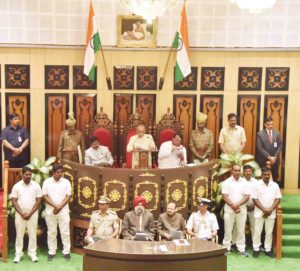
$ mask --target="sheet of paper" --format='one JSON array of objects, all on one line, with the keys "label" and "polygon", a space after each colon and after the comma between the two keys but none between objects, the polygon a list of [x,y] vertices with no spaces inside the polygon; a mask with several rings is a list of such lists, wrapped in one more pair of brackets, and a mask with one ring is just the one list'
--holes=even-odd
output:
[{"label": "sheet of paper", "polygon": [[159,250],[162,252],[168,252],[168,249],[166,245],[159,245]]},{"label": "sheet of paper", "polygon": [[176,239],[178,240],[174,240],[172,241],[176,244],[174,245],[181,246],[190,246],[190,243],[185,239]]}]

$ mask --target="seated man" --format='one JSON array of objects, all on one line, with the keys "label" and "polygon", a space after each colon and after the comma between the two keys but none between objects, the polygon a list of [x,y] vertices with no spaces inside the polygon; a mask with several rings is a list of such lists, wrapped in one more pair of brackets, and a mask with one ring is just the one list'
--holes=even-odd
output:
[{"label": "seated man", "polygon": [[139,151],[149,151],[148,156],[148,165],[152,165],[151,151],[154,151],[156,148],[155,143],[151,135],[149,134],[145,134],[146,130],[145,125],[141,124],[136,127],[136,129],[137,135],[135,135],[131,137],[127,146],[127,152],[133,152],[132,159],[132,168],[136,168],[139,167],[139,155],[140,155]]},{"label": "seated man", "polygon": [[93,165],[103,167],[110,167],[113,165],[114,161],[108,147],[100,145],[96,137],[91,137],[90,141],[91,145],[91,147],[85,151],[85,164],[88,165]]},{"label": "seated man", "polygon": [[124,239],[131,240],[135,240],[136,238],[136,233],[144,233],[148,234],[147,238],[145,239],[153,241],[154,239],[154,220],[153,215],[149,211],[145,210],[146,200],[145,198],[141,196],[136,196],[133,203],[134,207],[134,210],[130,211],[125,214],[123,222],[122,235]]},{"label": "seated man", "polygon": [[181,144],[182,140],[179,134],[174,134],[171,141],[167,141],[161,144],[158,155],[158,167],[161,168],[176,168],[187,165],[187,157],[186,148]]},{"label": "seated man", "polygon": [[208,206],[210,205],[211,201],[205,198],[198,198],[198,212],[194,212],[190,217],[187,223],[187,233],[191,235],[191,237],[194,237],[199,238],[205,240],[210,240],[214,239],[217,235],[217,232],[219,228],[216,216],[212,213],[208,211],[207,210]]},{"label": "seated man", "polygon": [[119,231],[119,223],[117,213],[109,209],[109,203],[112,201],[108,197],[101,195],[98,202],[99,204],[99,210],[93,212],[91,218],[89,226],[85,240],[88,243],[92,243],[102,238],[114,238],[118,235]]},{"label": "seated man", "polygon": [[176,212],[176,204],[174,203],[169,203],[167,207],[167,212],[160,214],[158,222],[159,229],[158,230],[159,235],[163,238],[166,238],[167,240],[171,240],[174,238],[172,233],[177,231],[181,231],[181,238],[185,237],[186,225],[185,220],[181,214]]}]

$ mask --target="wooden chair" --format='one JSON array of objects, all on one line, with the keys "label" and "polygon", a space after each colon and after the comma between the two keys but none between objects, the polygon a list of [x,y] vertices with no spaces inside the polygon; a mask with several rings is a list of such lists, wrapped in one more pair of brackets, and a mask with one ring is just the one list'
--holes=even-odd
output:
[{"label": "wooden chair", "polygon": [[128,122],[124,124],[124,123],[121,122],[119,128],[119,138],[118,136],[119,141],[118,145],[120,149],[122,151],[119,157],[120,165],[123,165],[123,167],[130,168],[132,167],[132,152],[128,153],[127,150],[127,145],[129,141],[129,140],[132,136],[136,135],[136,127],[140,124],[144,124],[146,127],[146,133],[152,133],[152,125],[146,126],[143,117],[138,113],[137,109],[136,112],[130,116]]},{"label": "wooden chair", "polygon": [[107,114],[103,112],[103,107],[100,107],[100,112],[96,114],[95,118],[92,122],[87,124],[86,127],[85,140],[86,138],[86,146],[90,145],[89,139],[91,135],[97,138],[101,146],[102,145],[108,147],[114,159],[114,167],[117,167],[117,160],[118,162],[117,155],[116,144],[115,144],[117,136],[117,127],[116,123],[111,123],[113,122],[109,119]]},{"label": "wooden chair", "polygon": [[167,108],[167,113],[164,114],[161,119],[156,126],[156,128],[154,125],[154,135],[156,142],[157,147],[159,148],[161,144],[172,139],[172,136],[176,133],[180,134],[183,137],[184,125],[177,121],[176,122],[176,117],[170,112],[170,108]]}]

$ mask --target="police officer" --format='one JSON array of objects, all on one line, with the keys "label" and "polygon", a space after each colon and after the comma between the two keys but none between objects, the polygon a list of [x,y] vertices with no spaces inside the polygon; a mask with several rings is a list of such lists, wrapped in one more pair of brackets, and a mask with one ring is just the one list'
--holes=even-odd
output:
[{"label": "police officer", "polygon": [[116,212],[109,209],[109,203],[112,201],[107,197],[103,195],[99,199],[98,204],[99,202],[99,210],[93,212],[91,218],[89,226],[85,240],[86,242],[91,243],[98,239],[105,238],[114,238],[118,235],[119,231],[119,220]]},{"label": "police officer", "polygon": [[85,145],[83,136],[81,131],[80,131],[76,129],[75,128],[76,121],[72,112],[69,112],[69,118],[66,120],[67,130],[62,131],[60,137],[57,155],[59,159],[67,159],[78,163],[83,161],[83,157],[82,154],[84,153],[85,149]]},{"label": "police officer", "polygon": [[217,232],[219,228],[216,216],[212,213],[208,211],[207,212],[208,207],[211,203],[212,202],[208,199],[199,197],[198,200],[198,212],[196,212],[192,213],[188,221],[187,226],[187,233],[191,235],[191,237],[194,237],[205,240],[211,240],[217,237]]}]

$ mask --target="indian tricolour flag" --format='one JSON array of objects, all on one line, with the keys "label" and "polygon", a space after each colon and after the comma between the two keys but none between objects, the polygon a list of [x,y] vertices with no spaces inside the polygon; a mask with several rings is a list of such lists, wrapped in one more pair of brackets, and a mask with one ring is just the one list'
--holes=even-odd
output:
[{"label": "indian tricolour flag", "polygon": [[90,8],[89,12],[88,25],[86,40],[86,48],[84,66],[84,74],[88,76],[90,80],[94,81],[95,77],[95,53],[99,50],[101,45],[100,38],[97,28],[92,3],[90,3]]},{"label": "indian tricolour flag", "polygon": [[177,31],[173,44],[173,48],[177,48],[177,53],[175,71],[175,82],[179,82],[181,81],[187,76],[191,73],[191,67],[189,57],[189,48],[188,35],[187,18],[186,14],[185,3],[184,3],[181,14],[180,22],[178,31]]}]

